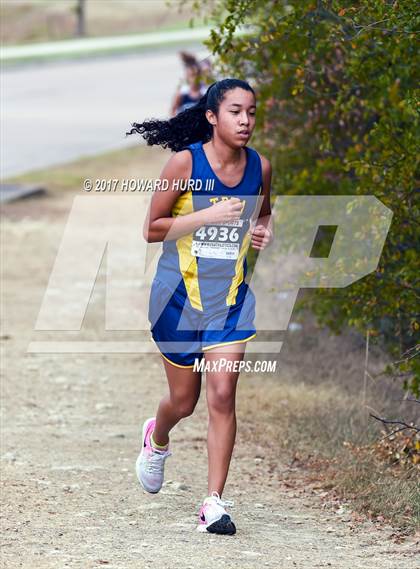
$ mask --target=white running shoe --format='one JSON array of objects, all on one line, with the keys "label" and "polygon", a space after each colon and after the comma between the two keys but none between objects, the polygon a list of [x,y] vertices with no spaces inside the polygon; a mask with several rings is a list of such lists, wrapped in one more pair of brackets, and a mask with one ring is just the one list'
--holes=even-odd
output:
[{"label": "white running shoe", "polygon": [[166,458],[173,454],[168,450],[164,451],[160,451],[151,446],[150,437],[155,427],[156,419],[154,417],[146,420],[143,425],[142,434],[142,448],[136,462],[136,471],[137,477],[140,483],[145,490],[150,493],[158,493],[162,486],[164,478],[164,465]]},{"label": "white running shoe", "polygon": [[236,533],[236,528],[230,516],[225,510],[225,506],[234,506],[234,501],[222,501],[218,493],[213,491],[211,496],[205,499],[199,511],[199,523],[197,527],[197,531],[204,532],[227,535],[232,535]]}]

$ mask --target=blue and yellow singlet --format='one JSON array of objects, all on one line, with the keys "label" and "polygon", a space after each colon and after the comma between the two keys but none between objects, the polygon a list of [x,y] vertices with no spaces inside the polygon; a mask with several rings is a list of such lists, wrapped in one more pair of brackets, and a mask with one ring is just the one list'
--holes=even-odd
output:
[{"label": "blue and yellow singlet", "polygon": [[262,191],[262,170],[260,157],[254,149],[245,146],[247,160],[242,180],[233,187],[227,186],[221,182],[212,169],[204,152],[202,141],[186,147],[192,152],[192,189],[187,189],[180,194],[172,208],[171,215],[174,217],[188,214],[211,206],[220,200],[236,197],[242,200],[243,205],[240,220],[206,225],[187,235],[174,240],[168,239],[163,242],[163,251],[158,263],[156,279],[166,284],[169,289],[186,298],[195,311],[206,312],[234,305],[242,300],[246,289],[245,278],[247,271],[246,255],[250,242],[249,228],[251,217],[256,209],[258,198]]}]

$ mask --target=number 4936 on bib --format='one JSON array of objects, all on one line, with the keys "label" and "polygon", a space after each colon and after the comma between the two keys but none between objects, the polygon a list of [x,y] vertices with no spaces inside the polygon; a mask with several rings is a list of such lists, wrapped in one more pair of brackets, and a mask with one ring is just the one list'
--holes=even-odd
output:
[{"label": "number 4936 on bib", "polygon": [[201,257],[223,259],[238,259],[240,244],[240,236],[239,229],[243,224],[243,220],[237,220],[233,222],[227,222],[223,224],[219,224],[205,225],[199,228],[194,232],[191,250],[191,254],[197,257]]}]

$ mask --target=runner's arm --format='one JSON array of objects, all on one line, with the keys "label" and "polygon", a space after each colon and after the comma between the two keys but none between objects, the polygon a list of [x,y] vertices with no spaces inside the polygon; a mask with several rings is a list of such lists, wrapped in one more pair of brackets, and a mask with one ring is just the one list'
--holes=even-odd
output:
[{"label": "runner's arm", "polygon": [[250,230],[252,238],[252,247],[256,249],[262,249],[271,243],[274,238],[274,226],[271,212],[270,195],[272,172],[271,162],[261,155],[260,155],[262,167],[262,192],[263,200],[260,212],[255,224],[254,228]]},{"label": "runner's arm", "polygon": [[170,116],[172,117],[176,116],[178,108],[179,108],[181,101],[181,94],[180,90],[177,90],[172,100],[171,105],[170,112]]},{"label": "runner's arm", "polygon": [[221,222],[239,219],[242,206],[241,202],[237,197],[226,201],[222,201],[209,207],[184,215],[172,216],[172,209],[177,199],[181,194],[181,190],[173,190],[173,182],[177,180],[182,181],[190,179],[192,171],[192,158],[189,150],[182,150],[171,157],[165,166],[159,179],[168,181],[168,189],[164,191],[156,191],[153,195],[143,228],[143,236],[147,242],[158,242],[168,240],[174,240],[189,234],[209,222]]}]

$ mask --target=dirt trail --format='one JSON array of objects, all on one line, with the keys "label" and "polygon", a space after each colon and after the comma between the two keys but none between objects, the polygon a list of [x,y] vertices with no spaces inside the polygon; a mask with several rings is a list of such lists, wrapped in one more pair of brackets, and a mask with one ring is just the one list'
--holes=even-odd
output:
[{"label": "dirt trail", "polygon": [[[345,506],[335,509],[322,507],[320,492],[313,488],[292,489],[282,482],[287,465],[269,466],[259,447],[248,442],[246,429],[239,421],[237,444],[224,497],[236,501],[232,511],[238,530],[234,537],[211,536],[194,531],[198,507],[206,491],[206,412],[204,390],[195,414],[179,424],[171,436],[173,456],[167,460],[166,485],[158,495],[146,495],[135,478],[134,465],[138,453],[140,423],[153,413],[166,385],[158,355],[88,355],[26,354],[29,341],[39,339],[33,328],[72,198],[68,192],[60,195],[4,207],[3,238],[6,270],[4,299],[8,304],[6,337],[1,338],[7,357],[2,386],[3,411],[2,466],[2,568],[108,568],[204,569],[218,567],[249,569],[268,567],[275,569],[330,567],[344,569],[411,569],[419,566],[415,556],[416,544],[414,538],[397,545],[389,538],[392,528],[380,529],[372,523],[353,524]],[[241,378],[238,396],[238,409],[257,384],[268,389],[277,376],[261,378],[245,374]],[[91,338],[102,324],[91,316],[89,321]],[[281,367],[281,374],[288,374],[288,362]]]}]

